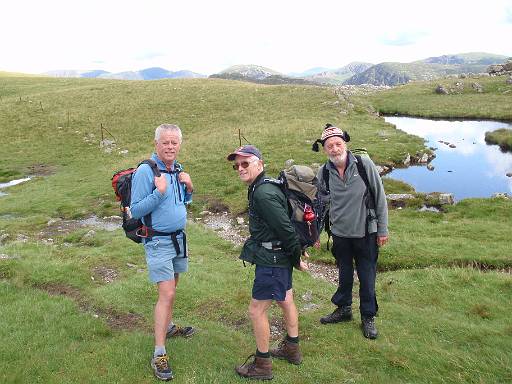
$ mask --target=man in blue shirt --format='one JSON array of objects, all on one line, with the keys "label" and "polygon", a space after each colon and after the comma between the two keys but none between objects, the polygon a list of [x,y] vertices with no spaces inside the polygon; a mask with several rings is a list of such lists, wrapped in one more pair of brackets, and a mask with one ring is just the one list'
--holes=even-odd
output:
[{"label": "man in blue shirt", "polygon": [[176,160],[182,143],[182,134],[178,125],[162,124],[155,130],[155,152],[151,158],[157,165],[161,175],[156,177],[149,164],[141,164],[132,178],[131,213],[133,218],[141,218],[148,230],[148,236],[143,240],[150,280],[158,285],[158,297],[154,313],[155,318],[154,323],[155,346],[154,355],[151,364],[156,377],[162,380],[171,380],[173,376],[165,347],[166,337],[178,335],[190,336],[195,332],[192,327],[180,328],[173,324],[172,316],[179,274],[188,271],[185,230],[187,212],[186,207],[192,200],[193,185],[190,177]]}]

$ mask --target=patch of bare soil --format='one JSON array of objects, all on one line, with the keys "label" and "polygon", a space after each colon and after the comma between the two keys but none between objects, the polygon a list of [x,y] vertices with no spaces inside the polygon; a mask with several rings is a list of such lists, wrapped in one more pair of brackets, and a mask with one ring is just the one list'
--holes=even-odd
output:
[{"label": "patch of bare soil", "polygon": [[196,221],[202,220],[202,222],[206,227],[215,231],[218,236],[236,245],[241,246],[249,235],[247,225],[242,223],[238,224],[238,222],[233,220],[231,216],[227,212],[219,213],[213,213],[208,211],[203,214],[202,218],[197,218]]},{"label": "patch of bare soil", "polygon": [[111,283],[117,279],[119,275],[119,274],[115,269],[104,266],[100,266],[93,268],[93,277],[92,275],[93,280],[98,280],[102,281],[106,283]]},{"label": "patch of bare soil", "polygon": [[59,218],[54,218],[49,220],[46,228],[39,232],[38,237],[41,239],[47,239],[68,234],[82,228],[92,228],[99,230],[112,231],[121,228],[122,218],[118,216],[112,216],[100,218],[94,215],[85,219],[75,220],[66,220]]},{"label": "patch of bare soil", "polygon": [[56,166],[45,164],[39,163],[41,164],[34,164],[27,167],[28,171],[29,174],[35,176],[48,176],[56,173]]},{"label": "patch of bare soil", "polygon": [[285,326],[284,321],[281,317],[272,317],[270,320],[270,336],[271,340],[279,340],[283,338],[286,334],[286,330]]},{"label": "patch of bare soil", "polygon": [[124,331],[137,330],[148,332],[152,332],[141,315],[134,313],[128,313],[120,312],[111,308],[104,309],[93,306],[83,294],[81,291],[76,288],[63,284],[52,283],[35,285],[35,287],[47,292],[53,296],[65,296],[75,301],[80,309],[85,312],[92,312],[93,316],[97,318],[101,318],[105,320],[111,329]]}]

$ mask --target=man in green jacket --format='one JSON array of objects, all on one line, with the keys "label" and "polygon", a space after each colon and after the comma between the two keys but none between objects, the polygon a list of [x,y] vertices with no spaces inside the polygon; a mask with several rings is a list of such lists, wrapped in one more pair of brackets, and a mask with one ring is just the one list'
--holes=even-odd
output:
[{"label": "man in green jacket", "polygon": [[[273,379],[271,357],[284,359],[293,364],[301,364],[302,356],[299,348],[298,323],[298,313],[293,299],[292,280],[293,267],[303,271],[307,270],[307,264],[301,260],[302,252],[298,237],[289,218],[287,201],[285,195],[277,185],[265,181],[262,154],[257,148],[251,145],[245,145],[237,149],[227,157],[227,161],[234,161],[233,167],[238,173],[240,180],[248,185],[249,213],[249,225],[250,237],[245,243],[239,259],[255,264],[255,277],[252,290],[252,299],[249,306],[249,312],[257,347],[255,355],[251,355],[244,364],[234,369],[242,377],[256,379]],[[287,334],[276,349],[269,350],[270,330],[267,312],[274,299],[283,311]],[[254,361],[247,361],[254,356]]]}]

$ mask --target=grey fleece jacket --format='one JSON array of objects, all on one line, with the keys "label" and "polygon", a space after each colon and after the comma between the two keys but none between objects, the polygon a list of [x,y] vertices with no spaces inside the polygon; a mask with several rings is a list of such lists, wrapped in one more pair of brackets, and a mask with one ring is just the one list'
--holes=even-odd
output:
[{"label": "grey fleece jacket", "polygon": [[[376,210],[366,208],[366,186],[358,171],[356,163],[358,159],[348,150],[348,163],[343,179],[338,173],[333,163],[329,161],[320,168],[317,174],[319,186],[319,196],[323,201],[328,202],[331,227],[332,233],[339,237],[360,238],[365,236],[365,226],[366,220],[369,214],[368,233],[375,233],[379,236],[388,236],[388,216],[387,203],[381,178],[372,160],[366,156],[360,156],[367,173],[369,182],[375,197]],[[329,170],[329,183],[330,195],[327,191],[323,177],[323,166]]]}]

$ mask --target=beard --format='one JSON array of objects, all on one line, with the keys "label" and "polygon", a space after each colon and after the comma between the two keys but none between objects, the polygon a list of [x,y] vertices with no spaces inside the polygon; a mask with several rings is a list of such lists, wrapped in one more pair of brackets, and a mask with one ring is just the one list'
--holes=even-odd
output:
[{"label": "beard", "polygon": [[342,154],[335,156],[329,156],[329,160],[336,166],[343,166],[346,162],[347,153],[345,150]]}]

